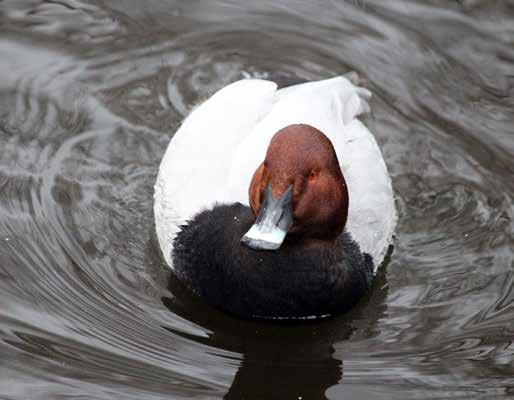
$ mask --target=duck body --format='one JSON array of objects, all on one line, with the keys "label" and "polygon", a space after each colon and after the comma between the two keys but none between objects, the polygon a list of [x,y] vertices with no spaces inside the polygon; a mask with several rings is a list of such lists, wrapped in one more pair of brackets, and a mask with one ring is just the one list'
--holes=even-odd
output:
[{"label": "duck body", "polygon": [[[184,284],[211,305],[242,317],[255,318],[302,318],[329,315],[350,308],[371,286],[375,271],[382,261],[391,242],[396,222],[396,213],[390,179],[380,150],[373,136],[357,117],[370,110],[367,101],[371,94],[344,76],[327,80],[302,84],[278,90],[276,84],[270,81],[247,79],[228,85],[192,111],[172,138],[161,163],[155,189],[154,213],[158,240],[165,260]],[[277,132],[291,125],[282,142],[294,142],[307,127],[313,131],[314,141],[320,134],[328,139],[339,174],[344,173],[341,183],[324,185],[329,189],[340,184],[347,194],[341,200],[347,209],[339,228],[327,239],[318,234],[330,220],[325,220],[314,231],[300,220],[298,208],[300,192],[311,185],[309,177],[289,179],[292,220],[287,229],[292,225],[279,249],[274,251],[261,251],[241,245],[241,238],[251,233],[266,206],[265,198],[284,198],[286,190],[279,189],[278,172],[268,171],[265,178],[261,168],[277,168],[268,160]],[[288,158],[297,160],[305,152],[306,162],[314,162],[315,154],[309,154],[310,143],[298,139],[301,145],[280,151],[289,153]],[[256,179],[268,180],[269,194],[261,187],[255,202],[252,192]],[[302,238],[310,228],[313,233],[309,241]],[[311,201],[311,209],[323,205],[318,201]],[[316,177],[323,178],[324,172],[316,170]],[[322,198],[332,199],[333,195],[327,194]],[[301,215],[312,215],[309,209]]]},{"label": "duck body", "polygon": [[278,251],[256,251],[240,244],[241,237],[249,230],[255,219],[249,207],[238,203],[215,206],[196,215],[175,238],[173,253],[175,274],[189,288],[208,303],[238,316],[262,319],[299,319],[325,316],[344,311],[354,305],[370,287],[373,277],[373,263],[370,256],[362,252],[348,232],[343,232],[334,243],[328,246],[313,245],[307,247],[286,241]]}]

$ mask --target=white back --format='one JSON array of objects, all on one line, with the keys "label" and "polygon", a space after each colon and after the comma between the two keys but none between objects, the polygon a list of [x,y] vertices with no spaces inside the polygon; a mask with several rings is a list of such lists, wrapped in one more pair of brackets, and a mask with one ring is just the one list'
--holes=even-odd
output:
[{"label": "white back", "polygon": [[382,260],[391,241],[396,222],[396,215],[390,179],[380,150],[372,134],[356,117],[362,113],[369,111],[368,100],[372,94],[365,89],[357,87],[344,77],[302,84],[276,91],[276,83],[260,80],[244,80],[236,82],[222,89],[192,112],[171,140],[160,166],[159,174],[155,187],[155,200],[154,207],[157,235],[166,261],[172,267],[171,252],[173,239],[181,225],[203,209],[211,207],[215,202],[227,203],[240,202],[248,205],[248,189],[253,172],[263,160],[271,138],[280,129],[290,124],[303,123],[311,125],[322,131],[332,141],[348,186],[350,202],[347,229],[360,246],[362,251],[371,254],[377,267]]}]

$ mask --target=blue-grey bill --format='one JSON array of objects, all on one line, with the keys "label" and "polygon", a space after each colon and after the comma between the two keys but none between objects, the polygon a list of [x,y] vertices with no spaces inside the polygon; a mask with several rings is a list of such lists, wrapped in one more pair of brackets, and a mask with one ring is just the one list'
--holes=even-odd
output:
[{"label": "blue-grey bill", "polygon": [[292,201],[293,187],[291,184],[286,191],[282,194],[278,200],[274,199],[271,188],[271,184],[268,183],[260,210],[255,222],[247,233],[241,238],[241,243],[246,246],[256,250],[276,250],[280,248],[287,234],[293,223],[293,212]]}]

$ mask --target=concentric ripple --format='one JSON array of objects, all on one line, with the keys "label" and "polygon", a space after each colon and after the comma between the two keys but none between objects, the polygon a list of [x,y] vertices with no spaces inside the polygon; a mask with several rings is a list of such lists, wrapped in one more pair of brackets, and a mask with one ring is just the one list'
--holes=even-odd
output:
[{"label": "concentric ripple", "polygon": [[[126,399],[213,398],[244,399],[497,398],[514,394],[514,200],[514,4],[509,1],[414,2],[410,1],[245,2],[79,1],[0,1],[0,296],[0,398],[5,399],[46,399],[63,398]],[[239,321],[209,308],[188,293],[172,276],[160,257],[153,226],[153,186],[161,157],[173,132],[192,108],[224,85],[247,76],[276,80],[281,86],[343,74],[355,69],[366,87],[373,91],[372,115],[365,119],[381,146],[392,177],[400,215],[394,251],[369,297],[347,315],[313,324],[278,325]]]}]

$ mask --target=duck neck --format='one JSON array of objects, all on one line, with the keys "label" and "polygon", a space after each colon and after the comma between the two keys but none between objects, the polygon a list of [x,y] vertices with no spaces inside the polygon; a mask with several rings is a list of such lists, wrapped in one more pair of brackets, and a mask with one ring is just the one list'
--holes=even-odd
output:
[{"label": "duck neck", "polygon": [[305,249],[330,249],[334,247],[336,242],[337,238],[321,238],[309,237],[304,235],[292,234],[287,234],[285,241],[289,244],[295,246],[299,246]]}]

